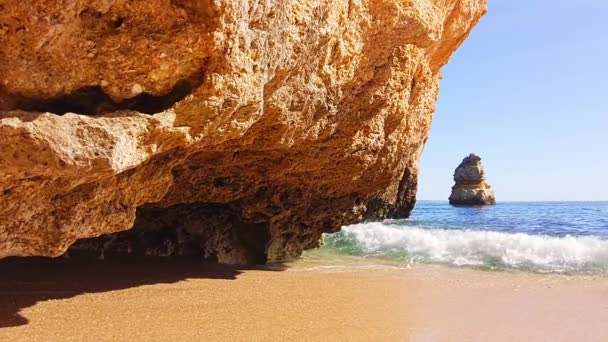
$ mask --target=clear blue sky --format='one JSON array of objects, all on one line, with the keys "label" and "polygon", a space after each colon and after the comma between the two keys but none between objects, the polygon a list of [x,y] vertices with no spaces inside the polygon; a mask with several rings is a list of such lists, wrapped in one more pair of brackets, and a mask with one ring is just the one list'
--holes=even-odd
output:
[{"label": "clear blue sky", "polygon": [[482,157],[489,183],[493,186],[498,201],[527,200],[608,200],[608,0],[489,0],[489,11],[444,69],[441,91],[430,137],[424,150],[420,166],[419,199],[446,200],[453,184],[452,175],[454,169],[465,155],[473,151]]}]

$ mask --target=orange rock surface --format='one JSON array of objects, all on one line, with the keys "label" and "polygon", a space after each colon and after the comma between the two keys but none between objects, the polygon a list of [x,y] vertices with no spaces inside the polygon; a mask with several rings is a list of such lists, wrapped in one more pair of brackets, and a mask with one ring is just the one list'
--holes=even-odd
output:
[{"label": "orange rock surface", "polygon": [[0,3],[0,257],[37,255],[58,256],[77,240],[124,231],[75,244],[72,251],[166,255],[193,254],[228,264],[287,260],[316,244],[321,234],[366,218],[407,217],[415,201],[418,158],[428,134],[438,92],[440,70],[487,9],[485,0],[339,1],[303,0],[282,1],[102,0],[43,2],[8,0]]}]

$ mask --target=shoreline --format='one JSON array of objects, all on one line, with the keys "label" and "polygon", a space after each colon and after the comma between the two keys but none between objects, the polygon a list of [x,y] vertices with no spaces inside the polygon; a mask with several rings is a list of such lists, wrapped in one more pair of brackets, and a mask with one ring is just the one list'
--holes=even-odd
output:
[{"label": "shoreline", "polygon": [[410,268],[378,267],[343,267],[320,269],[308,269],[296,263],[290,267],[271,269],[240,269],[183,262],[117,262],[70,263],[1,261],[0,273],[11,276],[0,278],[0,340],[57,341],[94,339],[99,341],[144,339],[150,341],[166,340],[168,336],[176,340],[356,340],[468,341],[475,340],[608,340],[605,323],[608,319],[608,278],[597,276],[573,276],[516,272],[494,272],[430,265],[415,265]]}]

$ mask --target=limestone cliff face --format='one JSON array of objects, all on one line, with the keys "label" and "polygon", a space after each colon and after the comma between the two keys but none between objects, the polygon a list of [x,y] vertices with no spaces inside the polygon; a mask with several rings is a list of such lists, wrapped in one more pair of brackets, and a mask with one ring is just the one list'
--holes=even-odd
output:
[{"label": "limestone cliff face", "polygon": [[490,186],[486,182],[485,172],[480,157],[474,154],[470,154],[469,156],[465,157],[459,166],[455,169],[454,176],[455,185],[453,187],[449,200],[450,204],[457,205],[491,205],[495,204],[495,196],[493,191]]},{"label": "limestone cliff face", "polygon": [[69,253],[97,250],[101,253],[128,253],[162,255],[190,254],[225,263],[263,262],[290,259],[316,244],[321,234],[364,219],[408,215],[415,201],[418,160],[428,133],[438,91],[440,69],[486,11],[485,0],[341,1],[301,0],[284,1],[182,0],[101,0],[46,2],[8,0],[0,3],[0,257],[33,255],[58,256],[77,240],[124,231],[78,242]]}]

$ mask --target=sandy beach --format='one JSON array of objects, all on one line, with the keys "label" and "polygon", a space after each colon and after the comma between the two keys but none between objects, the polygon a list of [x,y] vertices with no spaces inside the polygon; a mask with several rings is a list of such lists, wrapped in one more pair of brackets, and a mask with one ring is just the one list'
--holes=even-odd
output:
[{"label": "sandy beach", "polygon": [[481,271],[421,265],[407,269],[372,266],[253,269],[238,269],[204,265],[194,262],[98,262],[88,263],[4,260],[0,265],[0,341],[106,341],[135,340],[158,341],[236,340],[377,341],[522,341],[604,341],[608,339],[608,282],[606,278]]}]

